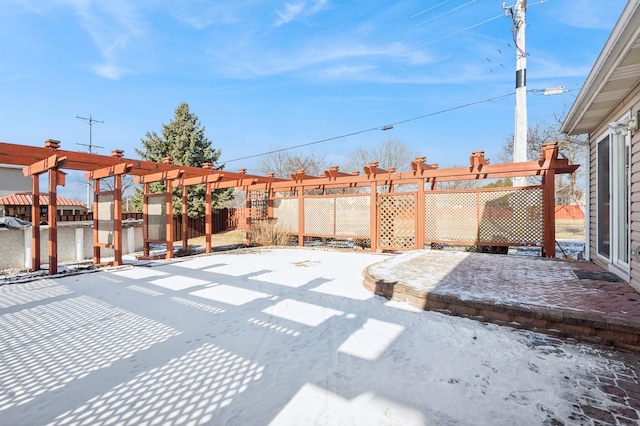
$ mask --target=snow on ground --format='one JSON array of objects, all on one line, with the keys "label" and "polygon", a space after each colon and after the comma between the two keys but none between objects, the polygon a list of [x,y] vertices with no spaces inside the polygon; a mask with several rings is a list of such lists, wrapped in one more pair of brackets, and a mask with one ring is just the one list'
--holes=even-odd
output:
[{"label": "snow on ground", "polygon": [[605,410],[613,402],[590,383],[590,376],[613,367],[601,351],[584,345],[574,345],[538,334],[413,309],[407,304],[388,301],[367,292],[362,285],[362,271],[367,266],[384,260],[393,262],[393,255],[304,249],[261,249],[229,252],[143,266],[111,269],[89,274],[49,278],[27,283],[0,286],[0,417],[6,425],[210,424],[247,425],[493,425],[542,424],[553,420],[569,424],[573,404],[588,398]]}]

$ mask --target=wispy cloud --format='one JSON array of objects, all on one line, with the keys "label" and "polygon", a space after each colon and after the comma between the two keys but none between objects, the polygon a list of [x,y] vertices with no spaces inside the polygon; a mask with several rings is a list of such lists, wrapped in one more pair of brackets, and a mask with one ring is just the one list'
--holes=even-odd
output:
[{"label": "wispy cloud", "polygon": [[393,64],[411,67],[437,62],[438,58],[432,57],[427,53],[408,48],[403,43],[388,43],[380,46],[375,42],[370,43],[358,42],[349,38],[339,40],[325,39],[311,40],[294,48],[289,45],[280,50],[264,49],[259,46],[246,44],[229,46],[225,49],[211,49],[214,71],[229,76],[247,78],[292,74],[303,79],[305,75],[313,75],[315,79],[320,75],[327,79],[338,79],[345,77],[363,76],[363,73],[386,65]]},{"label": "wispy cloud", "polygon": [[549,79],[584,78],[590,71],[593,63],[582,63],[584,64],[568,63],[563,60],[558,61],[551,59],[542,58],[538,57],[528,68],[533,68],[534,71],[527,74],[528,79],[534,78],[541,79]]},{"label": "wispy cloud", "polygon": [[217,23],[223,23],[228,24],[240,21],[247,13],[246,9],[247,5],[243,2],[239,2],[235,0],[219,0],[214,2],[207,0],[189,0],[187,1],[171,1],[167,2],[167,8],[169,15],[191,27],[200,30],[207,28]]},{"label": "wispy cloud", "polygon": [[555,15],[562,19],[564,24],[579,28],[592,29],[611,30],[620,14],[623,8],[617,8],[609,2],[588,0],[577,0],[570,2],[561,2],[556,6]]},{"label": "wispy cloud", "polygon": [[75,12],[81,25],[90,36],[94,44],[102,57],[102,62],[93,65],[91,69],[97,74],[105,78],[116,80],[129,73],[133,72],[131,65],[123,66],[122,61],[128,60],[133,62],[140,61],[140,55],[144,50],[145,39],[148,33],[148,25],[143,17],[144,1],[135,3],[125,0],[111,0],[107,2],[94,2],[86,0],[58,0],[59,4],[71,7]]},{"label": "wispy cloud", "polygon": [[15,3],[23,7],[23,9],[32,12],[40,14],[43,13],[43,9],[41,7],[34,5],[34,2],[30,0],[9,0],[10,3]]},{"label": "wispy cloud", "polygon": [[318,74],[326,79],[335,80],[343,80],[347,79],[360,78],[363,74],[377,69],[376,65],[340,65],[333,67],[328,67],[320,71]]},{"label": "wispy cloud", "polygon": [[38,76],[38,72],[32,72],[30,73],[26,73],[14,74],[9,76],[4,79],[4,82],[12,82],[25,79],[33,78]]},{"label": "wispy cloud", "polygon": [[278,27],[300,18],[305,18],[314,15],[327,7],[329,3],[329,0],[316,0],[311,2],[304,0],[302,0],[295,3],[286,3],[283,10],[276,11],[278,18],[275,23],[275,26]]}]

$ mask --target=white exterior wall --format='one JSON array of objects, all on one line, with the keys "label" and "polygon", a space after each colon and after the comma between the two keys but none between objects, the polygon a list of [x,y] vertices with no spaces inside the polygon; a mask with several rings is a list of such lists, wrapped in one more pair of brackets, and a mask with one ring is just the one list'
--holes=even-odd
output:
[{"label": "white exterior wall", "polygon": [[0,197],[2,197],[16,193],[25,192],[31,192],[31,178],[23,176],[22,168],[24,167],[20,166],[0,164]]},{"label": "white exterior wall", "polygon": [[[77,224],[58,227],[58,263],[81,260],[93,260],[93,227],[78,222]],[[19,230],[0,229],[0,269],[31,267],[31,227]],[[135,226],[123,228],[123,254],[143,251],[143,237],[142,224]],[[40,243],[41,263],[48,264],[48,227],[44,226],[40,228],[41,238]],[[101,257],[113,257],[113,250],[102,248]]]}]

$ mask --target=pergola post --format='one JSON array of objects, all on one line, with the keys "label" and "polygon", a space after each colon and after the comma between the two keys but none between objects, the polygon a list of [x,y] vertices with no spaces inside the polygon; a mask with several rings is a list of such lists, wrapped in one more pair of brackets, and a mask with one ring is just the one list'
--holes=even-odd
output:
[{"label": "pergola post", "polygon": [[298,245],[302,248],[304,245],[304,223],[305,219],[304,196],[304,186],[301,185],[296,187],[298,191]]},{"label": "pergola post", "polygon": [[166,179],[166,202],[165,206],[166,220],[166,259],[170,259],[174,257],[173,250],[174,231],[173,220],[173,205],[172,201],[173,193],[173,185],[171,179]]},{"label": "pergola post", "polygon": [[211,181],[206,183],[205,206],[205,253],[211,253],[212,249],[212,185]]},{"label": "pergola post", "polygon": [[556,246],[555,236],[555,168],[552,167],[558,156],[558,146],[554,143],[543,144],[541,159],[546,169],[542,177],[543,193],[543,256],[555,258],[555,244]]},{"label": "pergola post", "polygon": [[99,264],[101,260],[101,248],[99,245],[99,206],[97,194],[100,192],[100,179],[94,179],[93,209],[93,224],[94,222],[93,231],[93,264]]},{"label": "pergola post", "polygon": [[41,265],[40,236],[40,204],[39,199],[40,195],[39,190],[39,175],[32,175],[32,202],[31,211],[32,233],[31,246],[32,250],[32,259],[31,270],[35,271],[40,269]]},{"label": "pergola post", "polygon": [[555,257],[555,180],[555,171],[552,169],[546,171],[542,178],[544,198],[543,204],[544,206],[544,210],[543,251],[543,255],[551,258]]},{"label": "pergola post", "polygon": [[183,185],[182,190],[182,222],[181,226],[182,236],[182,247],[183,253],[186,253],[188,248],[188,187]]},{"label": "pergola post", "polygon": [[[267,217],[270,218],[274,218],[274,201],[275,191],[270,184],[268,187],[267,185]],[[274,173],[269,173],[266,177],[272,178],[274,177]]]},{"label": "pergola post", "polygon": [[143,245],[143,257],[147,259],[150,255],[149,231],[148,218],[148,206],[147,195],[149,195],[150,187],[149,189],[149,185],[146,181],[143,185]]},{"label": "pergola post", "polygon": [[123,252],[122,229],[122,175],[116,174],[114,177],[114,229],[114,265],[118,266],[123,264]]},{"label": "pergola post", "polygon": [[370,243],[372,253],[377,251],[378,238],[377,203],[377,183],[375,180],[371,182],[370,189]]},{"label": "pergola post", "polygon": [[49,260],[49,275],[57,274],[58,265],[57,246],[57,187],[58,169],[52,168],[48,170],[49,184],[49,194],[48,213],[49,235],[48,242]]},{"label": "pergola post", "polygon": [[418,179],[418,187],[416,205],[416,249],[424,250],[425,240],[425,199],[425,194],[424,187],[425,183],[423,179]]}]

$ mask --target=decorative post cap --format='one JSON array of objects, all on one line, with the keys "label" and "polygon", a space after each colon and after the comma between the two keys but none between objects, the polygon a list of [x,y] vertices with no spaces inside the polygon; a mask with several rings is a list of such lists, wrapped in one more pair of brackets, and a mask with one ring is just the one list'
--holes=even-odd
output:
[{"label": "decorative post cap", "polygon": [[50,148],[48,149],[56,150],[58,149],[60,145],[60,140],[48,139],[46,140],[45,141],[45,148]]},{"label": "decorative post cap", "polygon": [[113,157],[122,158],[124,155],[124,150],[121,150],[115,149],[111,151],[111,156]]},{"label": "decorative post cap", "polygon": [[173,165],[174,161],[172,157],[166,157],[162,159],[162,163],[165,164]]}]

